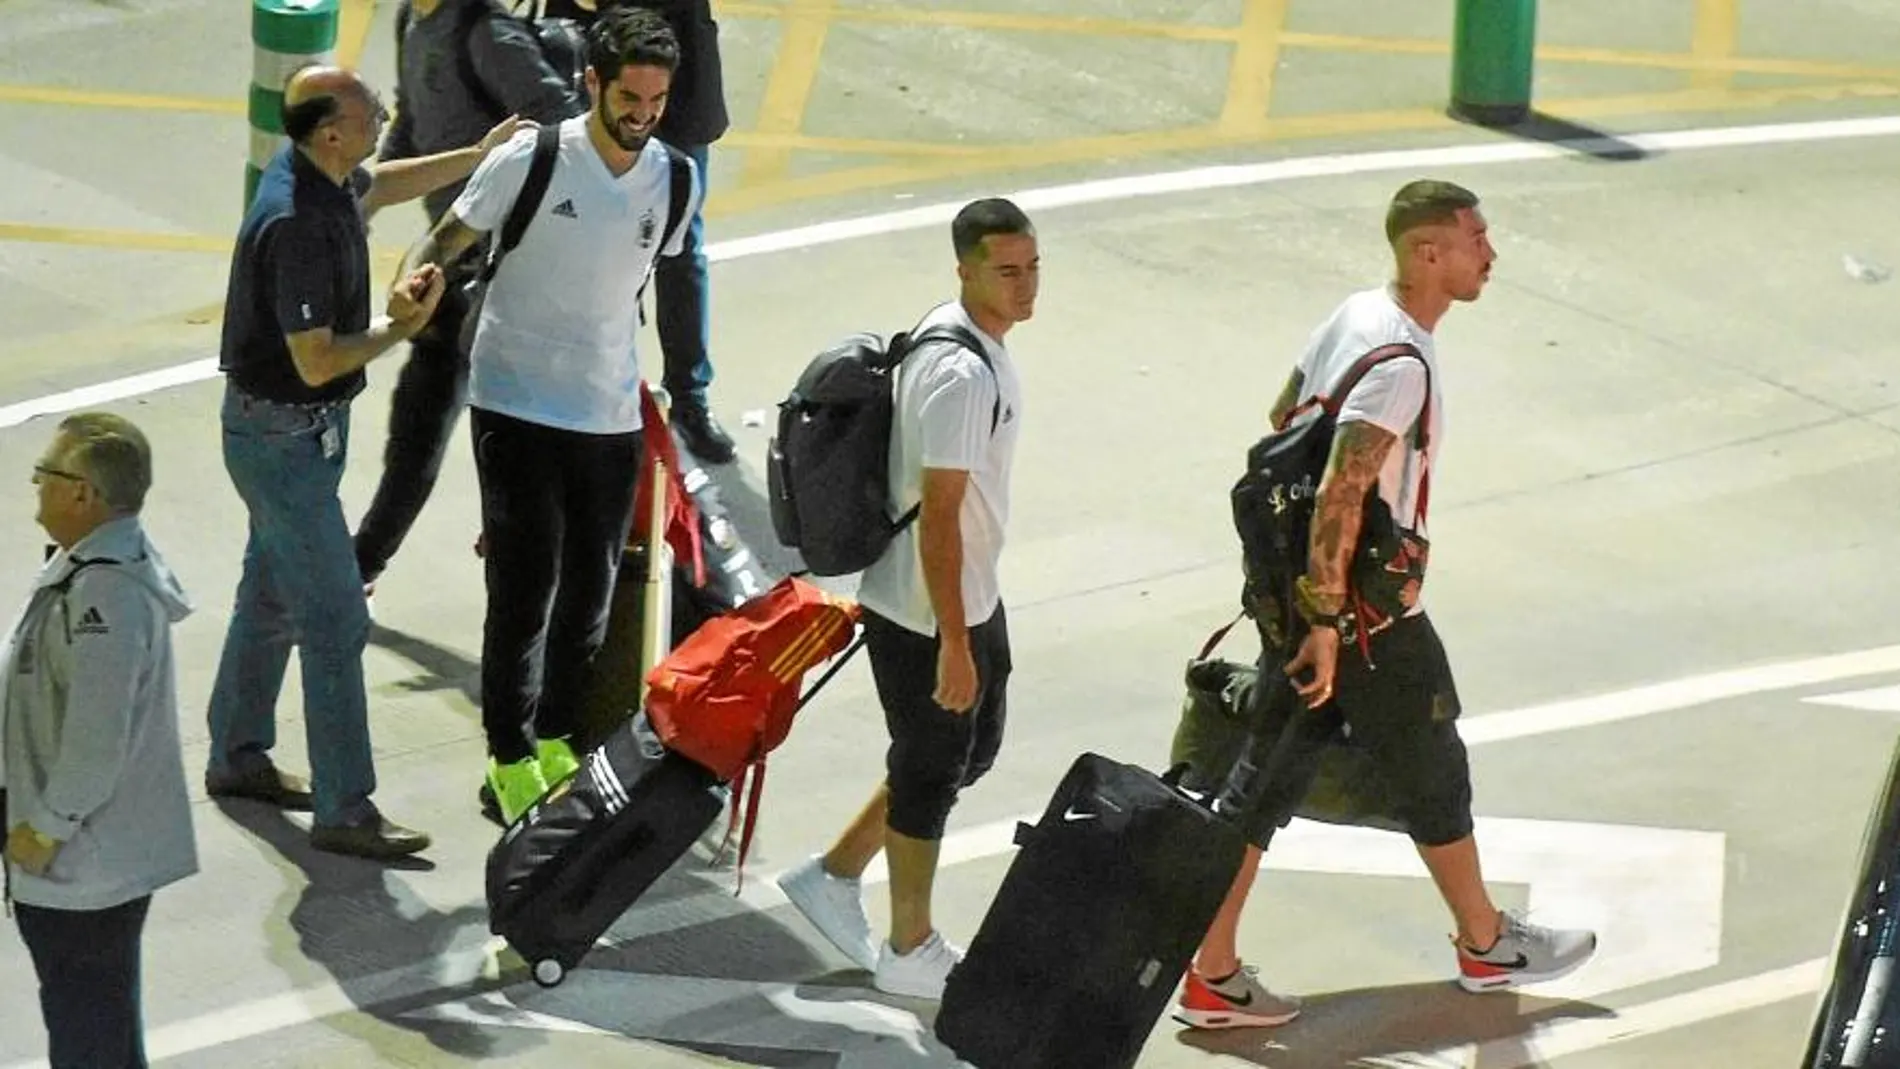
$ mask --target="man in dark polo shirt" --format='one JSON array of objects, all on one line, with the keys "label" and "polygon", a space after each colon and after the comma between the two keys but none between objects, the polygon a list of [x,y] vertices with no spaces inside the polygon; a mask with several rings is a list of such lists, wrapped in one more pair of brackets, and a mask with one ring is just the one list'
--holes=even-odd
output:
[{"label": "man in dark polo shirt", "polygon": [[[429,838],[384,819],[370,799],[375,786],[362,666],[369,624],[360,575],[338,492],[347,452],[350,401],[365,385],[363,366],[426,325],[445,287],[439,269],[426,267],[396,282],[383,315],[373,317],[365,217],[381,207],[410,200],[466,177],[491,145],[507,139],[521,124],[510,120],[468,149],[366,168],[387,112],[356,73],[314,66],[295,73],[284,90],[284,127],[292,142],[266,168],[240,230],[230,273],[220,363],[228,382],[221,416],[225,465],[248,510],[250,528],[242,575],[208,711],[211,744],[206,783],[209,794],[314,810],[312,844],[320,849],[371,857],[395,857],[425,849]],[[276,740],[274,712],[293,644],[299,648],[311,782],[277,769],[269,755]]]}]

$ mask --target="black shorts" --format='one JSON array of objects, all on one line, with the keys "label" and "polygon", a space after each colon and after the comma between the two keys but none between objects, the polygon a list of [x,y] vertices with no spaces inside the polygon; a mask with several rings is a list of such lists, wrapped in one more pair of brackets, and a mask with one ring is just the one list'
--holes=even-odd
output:
[{"label": "black shorts", "polygon": [[[1233,787],[1245,796],[1244,823],[1256,843],[1264,848],[1275,831],[1287,822],[1312,785],[1322,748],[1344,723],[1356,746],[1363,748],[1392,810],[1408,826],[1413,840],[1424,847],[1450,844],[1472,834],[1471,785],[1466,748],[1454,725],[1460,706],[1446,652],[1428,616],[1404,617],[1370,640],[1371,666],[1355,644],[1341,647],[1332,702],[1296,714],[1278,738],[1254,737],[1234,772]],[[1256,687],[1257,701],[1285,700],[1291,693],[1287,685]],[[1279,657],[1275,654],[1259,664],[1263,679],[1271,672],[1285,679]]]},{"label": "black shorts", "polygon": [[926,841],[940,840],[960,790],[977,782],[992,766],[1000,749],[1006,717],[1006,693],[1011,661],[1005,612],[1001,604],[988,620],[970,629],[970,640],[978,677],[978,695],[974,707],[962,715],[945,709],[934,700],[939,642],[936,637],[918,634],[867,609],[863,612],[866,645],[880,702],[884,710],[891,741],[887,754],[887,782],[890,792],[888,826],[899,834]]}]

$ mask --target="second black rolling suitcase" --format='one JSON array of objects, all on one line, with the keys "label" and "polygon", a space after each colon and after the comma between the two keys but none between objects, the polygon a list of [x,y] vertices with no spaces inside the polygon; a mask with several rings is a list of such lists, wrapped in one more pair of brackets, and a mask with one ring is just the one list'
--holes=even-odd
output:
[{"label": "second black rolling suitcase", "polygon": [[1075,761],[1037,824],[1017,826],[1018,853],[963,961],[950,973],[934,1032],[957,1056],[981,1069],[1126,1069],[1134,1064],[1238,871],[1246,843],[1239,828],[1162,776],[1100,756],[1086,753]]},{"label": "second black rolling suitcase", "polygon": [[532,967],[536,982],[552,987],[583,959],[600,936],[709,829],[724,807],[715,776],[693,762],[665,750],[640,716],[626,722],[583,759],[579,772],[558,784],[508,828],[488,856],[486,885],[491,931],[503,937]]}]

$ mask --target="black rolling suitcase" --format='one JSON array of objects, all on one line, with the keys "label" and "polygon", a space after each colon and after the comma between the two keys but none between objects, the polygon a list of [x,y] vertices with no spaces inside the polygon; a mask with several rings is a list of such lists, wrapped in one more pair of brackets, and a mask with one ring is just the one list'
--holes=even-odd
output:
[{"label": "black rolling suitcase", "polygon": [[1246,843],[1238,827],[1161,776],[1090,753],[1077,758],[1036,825],[1019,824],[1015,840],[1021,848],[963,961],[951,972],[935,1024],[936,1035],[962,1059],[981,1069],[1126,1069],[1134,1064],[1238,871]]},{"label": "black rolling suitcase", "polygon": [[587,955],[598,938],[709,829],[724,807],[715,776],[695,763],[663,749],[642,716],[625,722],[582,760],[581,770],[554,788],[510,826],[488,856],[486,885],[491,931],[503,937],[532,967],[535,980],[544,986],[554,986]]}]

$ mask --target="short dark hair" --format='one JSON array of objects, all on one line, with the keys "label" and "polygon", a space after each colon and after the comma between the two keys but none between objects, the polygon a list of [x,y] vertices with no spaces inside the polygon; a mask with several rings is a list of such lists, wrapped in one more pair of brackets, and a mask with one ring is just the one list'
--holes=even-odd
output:
[{"label": "short dark hair", "polygon": [[1385,231],[1389,243],[1396,243],[1403,234],[1422,226],[1455,223],[1458,211],[1477,207],[1480,199],[1471,191],[1448,181],[1425,179],[1408,183],[1395,194],[1389,206],[1385,223]]},{"label": "short dark hair", "polygon": [[951,229],[954,250],[959,261],[970,260],[981,251],[984,238],[995,235],[1034,235],[1034,228],[1026,214],[1011,201],[1001,198],[986,198],[971,203],[962,208],[953,220]]},{"label": "short dark hair", "polygon": [[676,35],[662,16],[644,7],[620,6],[602,12],[589,31],[587,56],[589,64],[602,84],[616,80],[626,66],[654,66],[676,73],[680,59],[680,46]]},{"label": "short dark hair", "polygon": [[320,126],[334,117],[340,109],[340,97],[331,93],[318,93],[304,99],[293,105],[285,104],[282,109],[281,119],[284,132],[293,143],[303,146]]}]

